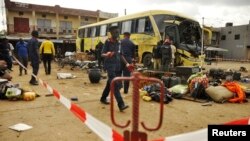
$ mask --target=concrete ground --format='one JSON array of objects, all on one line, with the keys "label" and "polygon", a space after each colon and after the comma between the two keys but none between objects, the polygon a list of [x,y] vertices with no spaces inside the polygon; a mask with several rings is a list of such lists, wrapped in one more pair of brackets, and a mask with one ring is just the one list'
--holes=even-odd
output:
[{"label": "concrete ground", "polygon": [[[21,87],[35,91],[41,97],[37,97],[34,101],[16,101],[0,100],[0,140],[3,141],[59,141],[86,141],[101,141],[101,139],[74,115],[68,110],[53,96],[44,96],[50,93],[42,86],[31,86],[28,82],[30,78],[31,68],[29,65],[28,75],[18,76],[18,66],[15,65],[11,74],[13,77],[13,83],[19,83]],[[227,103],[221,104],[213,103],[212,106],[204,106],[200,103],[191,101],[174,99],[171,103],[164,105],[164,117],[162,126],[159,131],[150,132],[146,132],[150,140],[179,134],[197,130],[203,128],[207,128],[208,124],[219,124],[241,118],[250,116],[250,110],[249,112],[250,103],[238,104]],[[119,132],[121,135],[125,129],[123,129],[116,127],[111,123],[110,112],[110,107],[106,105],[102,105],[99,101],[101,94],[106,82],[106,79],[101,80],[99,84],[91,84],[88,78],[88,74],[86,70],[77,69],[72,70],[67,66],[60,70],[55,63],[53,66],[52,75],[45,75],[45,74],[42,64],[40,66],[39,77],[51,86],[56,89],[67,98],[77,97],[79,101],[74,101],[77,105],[93,116]],[[148,127],[155,127],[158,122],[159,108],[159,103],[153,102],[147,102],[140,100],[140,119],[145,122]],[[131,89],[129,94],[122,94],[124,101],[131,107],[121,114],[115,105],[115,115],[119,123],[124,124],[126,121],[131,119],[132,100]],[[249,69],[250,69],[250,63],[228,62],[218,62],[204,67],[208,68],[206,69],[219,67],[221,68],[238,70],[241,65]],[[8,127],[18,123],[24,123],[34,127],[31,129],[23,132],[19,132],[9,129]],[[59,72],[71,73],[77,77],[73,79],[57,79],[57,73]],[[243,84],[249,88],[250,88],[250,83]],[[127,130],[131,130],[130,126]],[[140,130],[144,131],[141,127]]]}]

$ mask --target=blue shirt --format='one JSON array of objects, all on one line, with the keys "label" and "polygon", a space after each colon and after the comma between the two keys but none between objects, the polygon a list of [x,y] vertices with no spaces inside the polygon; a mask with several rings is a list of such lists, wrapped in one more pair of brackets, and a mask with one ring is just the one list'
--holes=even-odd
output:
[{"label": "blue shirt", "polygon": [[28,45],[29,56],[31,61],[35,63],[39,63],[39,51],[38,40],[37,39],[33,37],[33,38],[29,40]]},{"label": "blue shirt", "polygon": [[121,40],[121,47],[123,55],[128,62],[128,63],[132,63],[132,58],[134,58],[135,54],[135,46],[133,42],[128,38],[123,38],[125,39]]},{"label": "blue shirt", "polygon": [[28,57],[28,50],[27,43],[23,41],[19,41],[16,45],[17,52],[19,57]]},{"label": "blue shirt", "polygon": [[102,53],[113,52],[114,52],[114,55],[113,56],[109,58],[105,58],[104,62],[104,66],[106,69],[110,69],[114,68],[117,71],[121,70],[120,69],[120,59],[121,61],[120,54],[121,52],[120,45],[119,41],[112,41],[109,39],[107,39],[104,44],[102,51]]}]

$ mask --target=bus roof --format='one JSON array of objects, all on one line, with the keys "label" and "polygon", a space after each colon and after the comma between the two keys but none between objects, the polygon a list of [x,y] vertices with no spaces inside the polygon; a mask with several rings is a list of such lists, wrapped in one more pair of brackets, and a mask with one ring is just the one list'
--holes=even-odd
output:
[{"label": "bus roof", "polygon": [[125,21],[131,19],[133,19],[146,16],[153,15],[157,15],[164,14],[169,15],[182,17],[193,21],[197,21],[192,18],[182,14],[176,12],[164,10],[148,10],[150,11],[146,11],[132,14],[127,15],[114,18],[113,18],[99,22],[92,24],[87,25],[79,27],[79,29],[84,28],[96,26],[112,23],[118,22],[121,21]]}]

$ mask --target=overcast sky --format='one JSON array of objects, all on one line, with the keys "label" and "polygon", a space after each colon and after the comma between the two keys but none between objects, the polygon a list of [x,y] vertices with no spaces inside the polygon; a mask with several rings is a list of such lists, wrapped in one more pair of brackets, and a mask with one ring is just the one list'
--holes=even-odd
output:
[{"label": "overcast sky", "polygon": [[[123,15],[126,8],[127,14],[148,10],[156,9],[167,10],[175,11],[192,17],[202,23],[202,17],[204,17],[204,21],[205,25],[216,27],[220,27],[225,26],[225,23],[229,22],[233,22],[234,25],[238,25],[249,24],[250,16],[250,0],[10,0],[12,1],[28,3],[44,5],[51,5],[49,6],[59,5],[62,7],[75,8],[79,9],[92,10],[94,11],[99,10],[106,12],[119,13],[119,17]],[[1,19],[2,13],[0,11]]]}]

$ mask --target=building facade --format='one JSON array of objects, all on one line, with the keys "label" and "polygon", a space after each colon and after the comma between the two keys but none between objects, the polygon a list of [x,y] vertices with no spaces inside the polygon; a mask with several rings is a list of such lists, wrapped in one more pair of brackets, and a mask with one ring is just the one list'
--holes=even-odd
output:
[{"label": "building facade", "polygon": [[117,13],[110,13],[99,11],[101,10],[93,11],[76,9],[66,8],[60,7],[59,5],[51,6],[38,5],[18,2],[13,2],[9,0],[5,0],[6,15],[7,23],[7,34],[9,37],[18,38],[23,37],[21,38],[30,37],[31,30],[39,30],[39,38],[44,38],[49,37],[53,39],[62,39],[66,38],[75,39],[76,37],[77,28],[80,26],[89,24],[119,16]]},{"label": "building facade", "polygon": [[221,28],[220,31],[220,40],[219,47],[222,48],[226,49],[229,51],[225,53],[224,53],[223,57],[225,58],[232,59],[237,59],[250,60],[250,23],[246,25],[235,26],[234,27],[232,23],[227,23],[226,26]]}]

